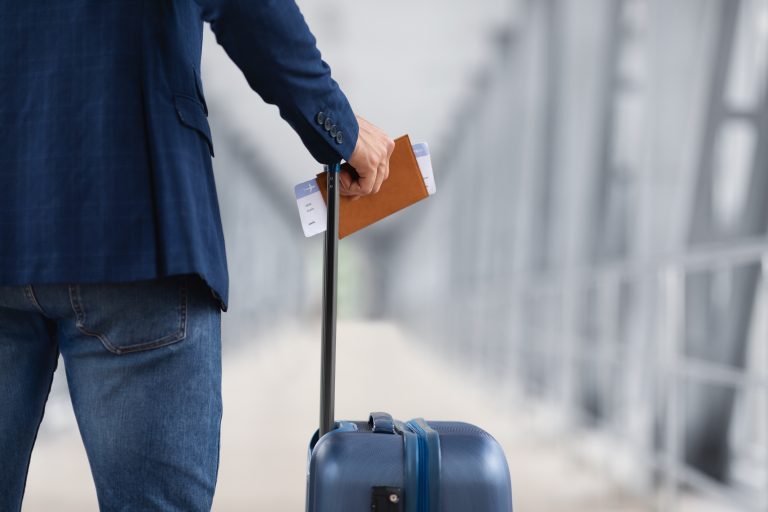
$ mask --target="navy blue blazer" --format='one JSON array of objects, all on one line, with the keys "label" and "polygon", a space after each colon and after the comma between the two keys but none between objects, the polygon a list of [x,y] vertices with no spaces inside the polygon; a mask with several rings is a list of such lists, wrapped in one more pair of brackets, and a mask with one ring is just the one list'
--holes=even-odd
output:
[{"label": "navy blue blazer", "polygon": [[294,0],[11,0],[0,3],[0,268],[0,285],[129,281],[195,272],[204,278],[226,308],[228,284],[224,243],[211,163],[214,150],[200,76],[203,22],[209,22],[218,40],[262,99],[278,106],[281,116],[294,128],[311,154],[323,164],[349,158],[357,139],[358,126],[349,103],[333,79]]}]

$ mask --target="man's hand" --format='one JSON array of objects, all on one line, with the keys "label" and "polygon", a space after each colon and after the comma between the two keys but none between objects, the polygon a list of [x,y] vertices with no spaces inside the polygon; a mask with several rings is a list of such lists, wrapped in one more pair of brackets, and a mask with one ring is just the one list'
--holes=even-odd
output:
[{"label": "man's hand", "polygon": [[389,172],[389,160],[394,148],[394,141],[385,133],[360,116],[356,116],[359,127],[359,133],[356,145],[348,163],[357,171],[357,177],[343,169],[339,177],[341,185],[340,194],[350,196],[362,196],[378,192],[383,181],[387,179]]}]

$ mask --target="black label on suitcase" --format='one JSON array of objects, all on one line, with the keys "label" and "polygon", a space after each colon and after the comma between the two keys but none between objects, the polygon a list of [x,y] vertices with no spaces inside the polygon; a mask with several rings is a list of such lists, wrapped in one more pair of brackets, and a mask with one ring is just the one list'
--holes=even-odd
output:
[{"label": "black label on suitcase", "polygon": [[377,487],[373,487],[372,496],[372,502],[371,509],[376,512],[400,512],[404,511],[403,504],[402,488],[383,486],[379,486]]}]

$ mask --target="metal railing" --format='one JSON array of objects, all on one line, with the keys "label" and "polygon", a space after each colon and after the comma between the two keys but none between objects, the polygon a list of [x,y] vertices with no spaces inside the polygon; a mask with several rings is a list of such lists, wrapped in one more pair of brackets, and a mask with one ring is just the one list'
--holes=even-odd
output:
[{"label": "metal railing", "polygon": [[[531,71],[527,64],[541,57],[524,22],[501,53],[485,89],[479,91],[446,152],[436,156],[438,194],[424,212],[404,213],[409,228],[399,240],[387,307],[437,352],[457,362],[465,375],[474,374],[501,400],[542,413],[543,418],[559,418],[559,429],[568,440],[583,433],[604,449],[586,454],[611,478],[636,491],[654,511],[676,510],[684,494],[694,492],[739,510],[768,511],[768,287],[768,237],[731,240],[720,245],[688,247],[673,225],[685,225],[695,184],[696,164],[672,169],[678,174],[670,181],[651,165],[671,159],[669,154],[646,155],[637,165],[635,187],[652,200],[637,206],[632,215],[649,219],[645,234],[611,262],[589,267],[590,233],[606,236],[594,223],[600,220],[587,214],[591,202],[606,199],[581,183],[598,182],[597,161],[581,148],[594,139],[583,134],[601,129],[569,118],[602,107],[575,84],[569,84],[578,100],[565,104],[559,142],[534,134],[541,104],[538,83],[524,84]],[[690,284],[701,276],[727,276],[754,268],[761,284],[750,306],[754,327],[749,342],[755,355],[742,367],[691,353],[692,323],[702,320],[690,312],[694,290]],[[690,444],[712,428],[727,433],[731,471],[714,478],[689,458]],[[710,390],[714,396],[724,390],[734,394],[727,413],[717,417],[693,416],[691,410]],[[541,146],[562,156],[554,179],[540,181],[539,162],[527,148]],[[681,105],[682,95],[702,94],[664,75],[649,80],[659,90],[668,90],[667,104]],[[540,205],[530,199],[540,187],[553,187],[554,197],[579,207],[552,202],[547,219],[535,215]],[[664,26],[667,43],[676,41],[677,24],[689,19],[698,4],[689,1]],[[528,3],[536,9],[546,5],[568,5],[568,16],[582,13],[576,2]],[[677,159],[696,148],[653,146],[648,151],[674,150]],[[658,221],[657,202],[668,209],[670,226]],[[592,54],[579,54],[579,64],[602,61]],[[686,37],[712,37],[713,32],[690,30]],[[680,250],[664,255],[675,239]],[[661,13],[666,3],[652,2]],[[742,430],[750,433],[749,439],[736,435]],[[581,48],[597,52],[602,45]],[[692,111],[680,110],[678,120]],[[717,335],[703,332],[709,342]]]},{"label": "metal railing", "polygon": [[[763,436],[758,447],[761,453],[750,453],[752,469],[759,484],[753,489],[739,488],[739,482],[728,486],[711,478],[685,462],[682,449],[688,429],[684,423],[686,384],[692,383],[731,387],[743,393],[758,395],[754,403],[768,403],[768,359],[757,363],[757,369],[741,368],[704,360],[686,355],[683,345],[685,324],[686,278],[693,273],[726,271],[743,265],[758,264],[762,266],[762,293],[758,295],[753,315],[768,321],[768,240],[756,239],[725,247],[706,248],[644,265],[613,265],[590,271],[576,272],[577,283],[566,286],[562,281],[525,285],[514,292],[522,296],[544,294],[551,300],[562,301],[565,318],[574,318],[579,312],[569,315],[568,308],[575,308],[588,290],[595,290],[598,297],[603,297],[597,312],[604,322],[595,339],[575,339],[573,335],[579,328],[564,322],[557,331],[549,332],[558,338],[545,344],[558,373],[571,376],[554,403],[565,410],[574,409],[574,388],[579,388],[578,368],[585,358],[591,360],[597,372],[607,377],[603,382],[608,390],[621,389],[621,381],[632,377],[632,369],[656,389],[650,395],[653,405],[646,406],[649,416],[645,442],[627,444],[638,462],[645,461],[645,470],[658,472],[661,479],[654,509],[663,511],[674,510],[680,487],[684,486],[744,510],[764,511],[768,509],[768,436]],[[616,309],[619,304],[620,287],[627,286],[650,286],[649,299],[657,322],[653,353],[645,375],[636,367],[642,363],[629,357],[617,355],[617,347],[621,334],[617,332]],[[610,392],[601,399],[608,403],[604,414],[608,427],[596,427],[611,436],[611,422],[620,421],[616,412],[609,409],[618,402]],[[745,408],[740,413],[744,420],[768,427],[765,410]],[[664,433],[660,449],[649,445],[654,423]],[[572,411],[562,426],[581,428],[581,411]],[[762,344],[763,353],[767,353],[765,333],[752,333],[751,344]],[[597,347],[597,354],[579,353],[579,348]],[[625,408],[643,408],[641,403],[624,403]],[[604,453],[609,459],[616,455],[614,450]],[[563,347],[570,339],[576,346]],[[739,446],[732,446],[732,452],[739,453]],[[517,340],[514,345],[519,346],[524,340]],[[720,420],[734,422],[733,418]]]}]

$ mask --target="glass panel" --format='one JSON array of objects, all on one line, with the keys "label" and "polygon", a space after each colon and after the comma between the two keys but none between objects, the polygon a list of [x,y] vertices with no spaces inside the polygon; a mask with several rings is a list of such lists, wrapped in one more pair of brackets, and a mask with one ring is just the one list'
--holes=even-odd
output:
[{"label": "glass panel", "polygon": [[[720,383],[708,382],[697,375],[692,375],[684,381],[681,411],[685,414],[682,429],[684,460],[688,466],[709,479],[699,479],[697,485],[702,491],[701,486],[717,493],[717,484],[725,484],[733,491],[731,498],[738,496],[738,503],[742,505],[738,510],[764,510],[759,507],[765,492],[766,472],[764,456],[766,448],[756,443],[756,438],[749,434],[756,432],[760,425],[764,425],[766,419],[762,410],[756,406],[756,396],[745,389]],[[734,432],[742,433],[747,437],[736,439]]]},{"label": "glass panel", "polygon": [[735,36],[735,41],[731,58],[731,69],[726,91],[726,101],[731,107],[736,109],[753,110],[758,106],[764,94],[768,72],[768,0],[742,0]]},{"label": "glass panel", "polygon": [[[764,386],[750,386],[739,395],[735,404],[734,421],[730,434],[731,453],[731,478],[739,485],[767,493],[768,473],[768,389]],[[762,379],[764,383],[768,375],[768,280],[766,274],[768,267],[768,257],[763,266],[761,284],[756,297],[752,320],[750,340],[747,354],[746,373],[756,381]]]},{"label": "glass panel", "polygon": [[748,122],[741,120],[732,120],[725,123],[722,127],[716,144],[712,196],[714,217],[716,222],[723,228],[732,228],[738,222],[744,205],[746,201],[753,162],[756,143],[756,134],[753,126]]}]

